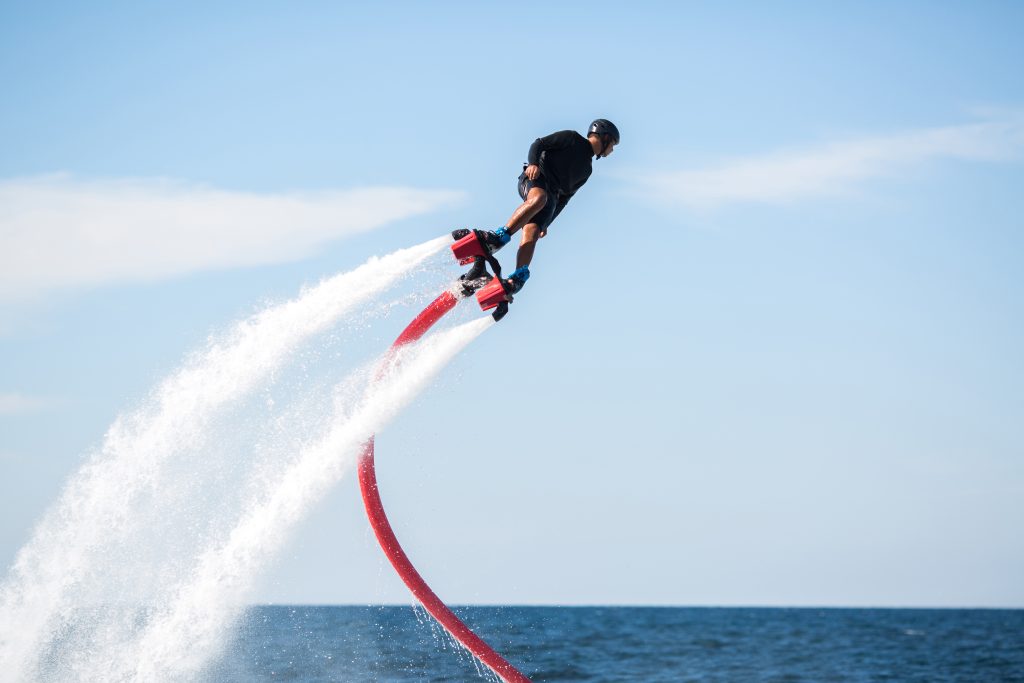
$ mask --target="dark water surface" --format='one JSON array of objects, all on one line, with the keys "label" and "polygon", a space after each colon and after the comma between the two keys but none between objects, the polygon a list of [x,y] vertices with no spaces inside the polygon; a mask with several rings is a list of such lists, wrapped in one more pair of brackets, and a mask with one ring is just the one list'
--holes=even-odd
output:
[{"label": "dark water surface", "polygon": [[[720,682],[980,682],[1003,683],[1024,682],[1024,610],[787,609],[756,608],[512,607],[465,607],[454,610],[487,641],[536,683],[569,681]],[[253,607],[237,638],[223,658],[206,672],[206,681],[293,681],[410,682],[494,680],[480,674],[471,657],[452,644],[423,612],[407,607],[302,607]]]}]

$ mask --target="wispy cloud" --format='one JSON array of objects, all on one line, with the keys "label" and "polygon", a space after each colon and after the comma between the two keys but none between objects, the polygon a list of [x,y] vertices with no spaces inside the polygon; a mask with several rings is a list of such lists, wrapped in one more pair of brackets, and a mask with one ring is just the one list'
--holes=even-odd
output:
[{"label": "wispy cloud", "polygon": [[47,407],[50,403],[48,400],[36,397],[31,397],[15,393],[0,393],[0,416],[30,413],[39,411]]},{"label": "wispy cloud", "polygon": [[166,180],[82,180],[66,175],[0,180],[0,301],[26,299],[50,289],[165,278],[194,271],[272,263],[304,258],[327,242],[461,201],[460,192],[387,187],[330,191],[265,194],[231,191]]},{"label": "wispy cloud", "polygon": [[1018,158],[1024,149],[1024,114],[1014,112],[971,124],[913,130],[894,135],[846,140],[798,150],[790,150],[732,160],[710,168],[653,174],[643,179],[645,190],[661,200],[699,209],[713,208],[728,204],[750,202],[783,204],[809,198],[843,194],[872,178],[890,176],[927,162],[946,159],[951,160],[994,161]]}]

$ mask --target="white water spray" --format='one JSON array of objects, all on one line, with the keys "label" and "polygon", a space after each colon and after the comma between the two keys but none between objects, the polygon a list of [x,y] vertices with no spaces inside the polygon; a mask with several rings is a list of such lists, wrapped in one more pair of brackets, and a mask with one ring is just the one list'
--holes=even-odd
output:
[{"label": "white water spray", "polygon": [[288,533],[355,463],[366,440],[399,413],[456,354],[494,322],[487,316],[433,336],[400,350],[390,370],[372,385],[362,400],[354,408],[341,404],[328,432],[298,455],[277,480],[265,483],[264,490],[250,500],[226,542],[204,551],[186,582],[175,588],[166,605],[155,614],[140,637],[125,650],[114,671],[106,670],[104,661],[96,677],[106,680],[191,680],[222,646],[230,624],[235,620],[261,569],[280,547]]},{"label": "white water spray", "polygon": [[[30,541],[22,548],[0,590],[0,680],[20,681],[37,678],[39,669],[58,649],[81,612],[109,603],[110,593],[117,594],[116,575],[103,577],[104,571],[113,571],[108,554],[117,541],[138,533],[140,505],[181,491],[163,492],[168,467],[176,460],[186,458],[205,445],[217,415],[248,394],[281,367],[304,341],[324,330],[444,248],[449,239],[441,238],[373,260],[354,270],[327,280],[291,301],[267,309],[238,325],[224,338],[211,341],[206,349],[190,358],[183,367],[161,383],[141,408],[118,419],[107,433],[101,447],[69,481],[56,504],[39,523]],[[124,624],[108,618],[105,627],[91,634],[90,648],[99,652],[117,643]],[[138,620],[137,612],[120,617],[128,626]],[[69,673],[78,678],[90,678],[76,665]],[[167,577],[155,576],[154,582],[166,581]]]}]

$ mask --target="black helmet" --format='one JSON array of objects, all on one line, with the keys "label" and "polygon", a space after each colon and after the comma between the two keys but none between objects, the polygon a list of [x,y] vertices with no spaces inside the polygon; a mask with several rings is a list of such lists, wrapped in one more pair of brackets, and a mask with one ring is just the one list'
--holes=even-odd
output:
[{"label": "black helmet", "polygon": [[620,136],[618,129],[614,124],[606,119],[598,119],[593,121],[589,128],[588,135],[597,133],[599,136],[610,135],[616,144],[619,144]]}]

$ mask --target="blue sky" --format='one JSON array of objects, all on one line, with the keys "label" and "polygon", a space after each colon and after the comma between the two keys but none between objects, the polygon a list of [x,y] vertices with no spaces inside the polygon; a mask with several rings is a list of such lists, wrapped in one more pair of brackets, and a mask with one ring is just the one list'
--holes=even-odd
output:
[{"label": "blue sky", "polygon": [[[496,227],[516,206],[514,181],[534,137],[606,116],[620,125],[623,142],[554,225],[511,316],[469,347],[446,376],[381,435],[379,455],[384,498],[410,553],[441,595],[455,602],[1024,606],[1024,362],[1021,189],[1024,185],[1024,10],[1016,3],[699,4],[579,3],[337,5],[333,3],[3,6],[0,14],[0,461],[0,559],[8,565],[38,519],[109,425],[214,331],[327,275],[464,225]],[[407,599],[368,537],[352,476],[309,516],[253,599],[259,602],[368,602]],[[363,341],[384,344],[415,310],[395,311]],[[485,394],[499,397],[505,415],[466,402]]]}]

